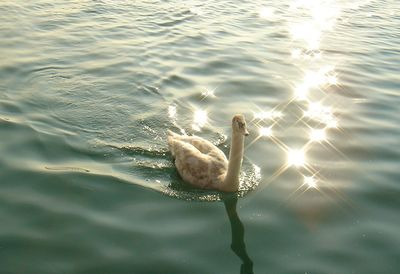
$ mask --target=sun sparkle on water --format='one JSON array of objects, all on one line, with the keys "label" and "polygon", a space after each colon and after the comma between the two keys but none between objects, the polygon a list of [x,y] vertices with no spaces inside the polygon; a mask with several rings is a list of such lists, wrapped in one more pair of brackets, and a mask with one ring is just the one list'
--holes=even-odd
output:
[{"label": "sun sparkle on water", "polygon": [[340,10],[338,6],[328,1],[310,0],[296,0],[288,7],[295,12],[304,13],[304,12],[308,13],[310,19],[302,22],[297,22],[290,25],[290,32],[293,40],[302,41],[304,42],[308,50],[318,50],[322,39],[323,33],[327,31],[332,30],[335,23],[340,14]]},{"label": "sun sparkle on water", "polygon": [[262,7],[259,12],[259,17],[264,19],[268,19],[272,17],[274,14],[274,9],[270,7]]},{"label": "sun sparkle on water", "polygon": [[317,87],[322,85],[325,84],[326,81],[325,76],[325,72],[324,74],[321,70],[319,71],[310,71],[306,73],[304,81],[305,84],[310,87]]},{"label": "sun sparkle on water", "polygon": [[304,151],[301,149],[289,149],[287,153],[287,164],[290,166],[301,167],[305,165],[306,164],[305,155]]},{"label": "sun sparkle on water", "polygon": [[319,102],[310,102],[306,111],[304,111],[304,115],[307,117],[325,121],[333,118],[332,111],[331,107],[325,106],[323,105]]},{"label": "sun sparkle on water", "polygon": [[326,126],[329,128],[338,128],[338,121],[334,118],[332,118],[326,121]]},{"label": "sun sparkle on water", "polygon": [[194,116],[193,121],[192,128],[197,131],[200,131],[202,127],[204,127],[207,122],[208,118],[208,116],[207,111],[198,109],[194,112]]},{"label": "sun sparkle on water", "polygon": [[283,113],[279,111],[273,110],[266,112],[265,111],[261,111],[253,114],[254,119],[261,120],[272,120],[276,119],[281,118],[283,117]]},{"label": "sun sparkle on water", "polygon": [[[257,107],[252,121],[257,127],[258,135],[252,143],[266,138],[281,149],[286,155],[286,162],[270,177],[270,181],[274,180],[291,167],[296,169],[301,174],[299,179],[304,181],[296,192],[302,189],[303,193],[310,189],[316,189],[323,194],[319,187],[320,182],[315,168],[312,164],[312,159],[308,159],[306,154],[312,146],[324,143],[337,151],[327,137],[327,131],[331,128],[338,128],[339,121],[332,103],[331,93],[336,90],[332,87],[341,85],[334,65],[341,62],[326,63],[325,56],[329,55],[329,52],[325,52],[322,47],[325,37],[333,28],[340,14],[340,8],[335,1],[327,0],[292,0],[289,8],[294,16],[294,20],[288,19],[287,30],[291,37],[292,47],[289,52],[290,61],[303,71],[303,76],[292,85],[292,93],[287,104],[281,104],[269,111]],[[278,138],[280,129],[284,130],[288,127],[296,127],[300,125],[305,125],[309,132],[304,132],[301,137],[308,139],[303,146],[296,144],[286,143],[285,139]],[[264,6],[258,12],[260,18],[266,20],[276,16],[275,11]],[[303,113],[303,115],[286,111],[293,102]],[[297,123],[288,124],[294,113]],[[283,112],[275,112],[278,108]],[[280,119],[284,114],[286,119]]]},{"label": "sun sparkle on water", "polygon": [[272,126],[268,127],[261,127],[259,130],[259,135],[263,137],[268,137],[272,136]]},{"label": "sun sparkle on water", "polygon": [[303,101],[307,100],[307,98],[309,91],[309,87],[307,85],[303,84],[300,85],[296,87],[294,92],[295,94],[295,99],[299,101]]},{"label": "sun sparkle on water", "polygon": [[310,50],[315,50],[319,49],[321,37],[321,33],[319,29],[311,22],[304,22],[300,24],[295,24],[291,26],[290,31],[291,35],[294,40],[300,40],[304,41],[307,45],[307,49]]},{"label": "sun sparkle on water", "polygon": [[327,76],[327,83],[331,85],[338,85],[338,83],[337,76],[335,75],[331,75]]},{"label": "sun sparkle on water", "polygon": [[176,106],[172,105],[171,104],[168,108],[168,112],[169,118],[174,119],[176,118],[177,111]]},{"label": "sun sparkle on water", "polygon": [[203,90],[201,94],[201,95],[203,98],[204,99],[208,97],[213,98],[217,97],[215,95],[215,89],[205,88],[204,92]]},{"label": "sun sparkle on water", "polygon": [[313,177],[309,176],[304,176],[304,185],[308,186],[308,188],[317,188],[317,183],[315,179]]},{"label": "sun sparkle on water", "polygon": [[327,106],[322,105],[320,102],[310,102],[306,111],[304,111],[304,116],[324,124],[329,128],[337,128],[338,126],[338,122],[332,111],[332,108]]},{"label": "sun sparkle on water", "polygon": [[310,135],[310,140],[313,142],[321,142],[326,140],[326,133],[325,129],[311,129]]},{"label": "sun sparkle on water", "polygon": [[[316,71],[308,71],[306,72],[303,80],[300,84],[295,87],[294,92],[294,99],[298,101],[304,101],[308,100],[308,96],[310,89],[320,87],[332,85],[337,85],[338,81],[333,66],[325,66],[320,69]],[[292,53],[293,55],[298,53]]]},{"label": "sun sparkle on water", "polygon": [[301,49],[293,49],[291,52],[291,56],[294,60],[295,59],[301,58],[300,57],[302,53]]}]

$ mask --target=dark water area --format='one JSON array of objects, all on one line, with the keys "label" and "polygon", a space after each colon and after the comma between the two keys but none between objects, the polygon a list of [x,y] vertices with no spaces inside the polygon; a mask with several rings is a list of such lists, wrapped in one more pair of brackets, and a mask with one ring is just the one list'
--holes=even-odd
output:
[{"label": "dark water area", "polygon": [[[11,1],[0,1],[0,268],[0,273],[204,273],[395,274],[399,273],[400,235],[400,126],[400,2],[364,0],[289,1],[63,1],[59,0]],[[242,112],[247,118],[250,135],[246,140],[240,190],[236,195],[192,189],[184,185],[173,164],[166,142],[167,130],[201,136],[213,142],[227,154],[229,150],[231,116]]]}]

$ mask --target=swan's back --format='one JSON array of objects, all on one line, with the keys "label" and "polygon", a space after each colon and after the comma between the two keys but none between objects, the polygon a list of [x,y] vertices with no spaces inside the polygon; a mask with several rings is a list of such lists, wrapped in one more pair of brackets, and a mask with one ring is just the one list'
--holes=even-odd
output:
[{"label": "swan's back", "polygon": [[179,135],[168,130],[168,140],[169,148],[173,157],[175,158],[175,164],[177,169],[183,180],[197,187],[204,188],[215,188],[215,185],[218,184],[224,180],[226,174],[228,163],[225,154],[210,142],[200,137],[194,136]]}]

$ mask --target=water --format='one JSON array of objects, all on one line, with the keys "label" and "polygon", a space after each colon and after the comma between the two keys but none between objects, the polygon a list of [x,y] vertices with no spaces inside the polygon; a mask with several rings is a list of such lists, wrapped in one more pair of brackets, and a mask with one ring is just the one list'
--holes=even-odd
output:
[{"label": "water", "polygon": [[[0,220],[0,273],[306,273],[310,274],[335,273],[399,273],[400,236],[399,232],[400,130],[399,126],[400,6],[399,1],[173,1],[13,1],[3,0],[0,4]],[[241,189],[238,196],[193,190],[183,185],[172,163],[165,140],[167,129],[200,135],[212,141],[227,153],[229,149],[230,119],[234,113],[245,113],[251,135],[247,138]]]}]

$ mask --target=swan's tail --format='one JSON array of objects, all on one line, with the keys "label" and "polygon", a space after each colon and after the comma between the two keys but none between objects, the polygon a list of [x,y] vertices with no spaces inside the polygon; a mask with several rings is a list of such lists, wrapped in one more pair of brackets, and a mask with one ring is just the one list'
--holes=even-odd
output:
[{"label": "swan's tail", "polygon": [[168,139],[170,137],[176,137],[180,135],[168,129],[167,131],[168,135]]},{"label": "swan's tail", "polygon": [[174,158],[175,156],[175,138],[176,140],[179,136],[179,135],[170,130],[167,131],[168,135],[167,137],[168,141],[168,146],[171,153]]}]

